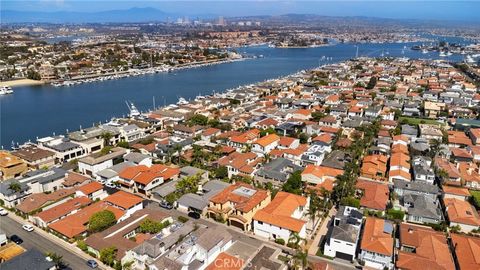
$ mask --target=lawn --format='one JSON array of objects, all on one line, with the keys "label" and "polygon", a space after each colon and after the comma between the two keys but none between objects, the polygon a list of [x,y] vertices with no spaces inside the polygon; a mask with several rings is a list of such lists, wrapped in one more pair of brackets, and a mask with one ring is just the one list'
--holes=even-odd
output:
[{"label": "lawn", "polygon": [[418,118],[410,117],[400,116],[398,120],[399,123],[401,123],[403,119],[404,120],[408,121],[408,124],[414,125],[423,124],[430,124],[437,125],[441,125],[443,124],[437,121],[438,120],[430,119]]},{"label": "lawn", "polygon": [[473,202],[477,208],[480,208],[480,191],[474,191],[470,190],[470,194],[471,194],[473,198]]}]

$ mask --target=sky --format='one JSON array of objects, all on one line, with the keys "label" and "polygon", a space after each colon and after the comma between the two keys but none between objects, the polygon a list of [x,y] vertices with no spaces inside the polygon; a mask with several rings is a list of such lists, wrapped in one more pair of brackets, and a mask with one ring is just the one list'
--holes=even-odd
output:
[{"label": "sky", "polygon": [[22,0],[1,0],[1,9],[8,10],[31,11],[70,11],[91,12],[126,9],[137,7],[152,7],[173,14],[192,15],[204,14],[221,15],[226,17],[264,15],[278,15],[290,13],[305,14],[314,14],[330,16],[359,16],[400,19],[447,20],[480,22],[480,0],[474,1],[435,1],[429,0],[419,1],[407,0],[399,1],[387,0],[379,1],[349,0],[325,1],[321,0],[303,1],[291,0],[287,1],[261,0],[239,1],[232,0],[194,1],[177,1],[155,0],[146,1],[108,0],[95,1],[91,0],[32,0],[28,1]]}]

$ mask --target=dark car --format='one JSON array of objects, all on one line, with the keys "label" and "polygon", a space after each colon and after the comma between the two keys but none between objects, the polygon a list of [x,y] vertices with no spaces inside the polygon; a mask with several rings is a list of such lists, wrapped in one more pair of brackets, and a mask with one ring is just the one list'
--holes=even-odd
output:
[{"label": "dark car", "polygon": [[188,216],[194,219],[198,219],[200,218],[200,214],[196,212],[190,212],[189,211]]},{"label": "dark car", "polygon": [[89,260],[85,263],[91,268],[97,268],[98,264],[95,260]]},{"label": "dark car", "polygon": [[163,208],[168,209],[170,209],[168,210],[173,209],[173,205],[172,205],[169,203],[165,201],[160,202],[159,205]]},{"label": "dark car", "polygon": [[17,244],[22,244],[23,242],[23,241],[20,237],[16,235],[12,235],[10,238],[11,241]]}]

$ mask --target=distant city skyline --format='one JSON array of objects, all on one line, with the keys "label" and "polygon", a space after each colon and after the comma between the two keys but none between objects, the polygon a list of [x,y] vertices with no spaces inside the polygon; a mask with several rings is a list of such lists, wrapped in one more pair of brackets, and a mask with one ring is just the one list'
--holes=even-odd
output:
[{"label": "distant city skyline", "polygon": [[26,12],[93,12],[151,7],[173,15],[182,16],[221,16],[226,17],[272,15],[278,15],[295,13],[302,14],[313,14],[329,16],[358,16],[399,19],[434,20],[447,20],[471,22],[480,22],[480,17],[477,12],[480,8],[480,1],[348,1],[259,1],[255,0],[247,1],[236,1],[232,0],[216,1],[132,1],[106,0],[100,1],[56,0],[34,0],[30,1],[1,1],[1,10],[12,10]]}]

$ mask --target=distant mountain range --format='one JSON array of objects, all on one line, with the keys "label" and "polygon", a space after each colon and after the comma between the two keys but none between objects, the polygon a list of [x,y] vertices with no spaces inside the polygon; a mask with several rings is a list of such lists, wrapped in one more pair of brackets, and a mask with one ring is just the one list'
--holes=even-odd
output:
[{"label": "distant mountain range", "polygon": [[73,12],[69,11],[47,12],[26,11],[10,10],[0,10],[1,23],[20,23],[24,22],[47,23],[97,23],[120,22],[137,22],[160,21],[165,21],[169,17],[178,17],[178,15],[170,14],[154,8],[147,7],[145,8],[134,8],[122,10],[114,10],[95,12]]}]

